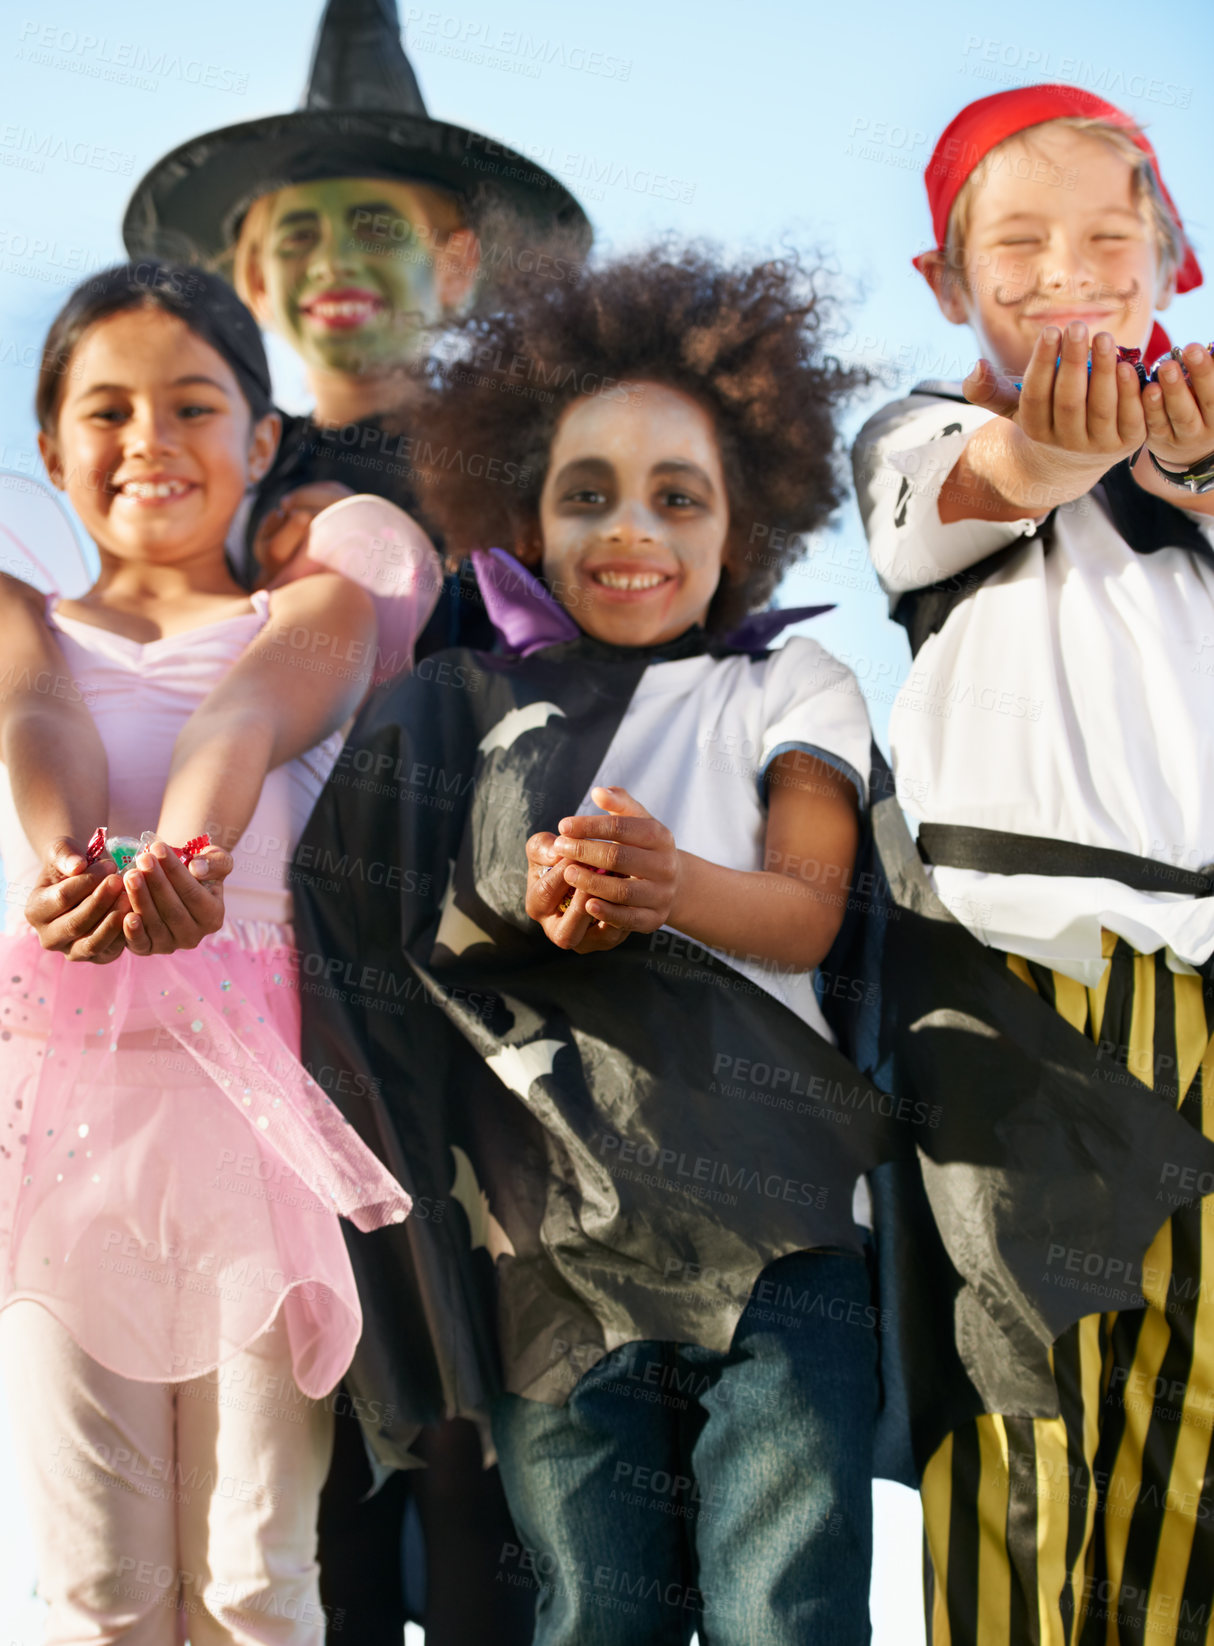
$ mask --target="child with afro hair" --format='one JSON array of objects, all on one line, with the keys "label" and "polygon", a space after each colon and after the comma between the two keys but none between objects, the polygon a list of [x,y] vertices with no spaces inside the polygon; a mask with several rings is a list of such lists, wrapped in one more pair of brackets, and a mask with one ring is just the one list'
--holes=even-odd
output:
[{"label": "child with afro hair", "polygon": [[838,1050],[814,994],[814,974],[842,924],[871,764],[864,700],[850,671],[809,637],[764,649],[791,613],[753,615],[841,500],[835,415],[858,377],[823,355],[817,274],[794,259],[731,269],[704,251],[660,248],[557,281],[537,271],[505,288],[494,312],[461,321],[433,374],[412,457],[449,554],[471,554],[500,640],[497,653],[439,652],[369,702],[314,816],[299,864],[356,841],[360,863],[400,865],[391,897],[361,881],[298,875],[302,949],[357,957],[366,977],[408,972],[388,1011],[340,988],[317,990],[304,1054],[350,1064],[331,1090],[383,1092],[374,1107],[337,1095],[349,1118],[402,1162],[417,1204],[446,1209],[357,1252],[366,1317],[360,1392],[407,1424],[487,1412],[522,1550],[503,1580],[538,1581],[539,1646],[606,1646],[709,1638],[718,1643],[867,1642],[875,1369],[864,1175],[885,1148],[875,1124],[769,1090],[772,1069],[855,1091],[862,1079]]},{"label": "child with afro hair", "polygon": [[767,604],[786,571],[805,553],[807,535],[825,524],[846,495],[837,461],[836,410],[865,378],[822,355],[819,338],[830,307],[816,289],[816,277],[795,258],[731,269],[702,249],[663,247],[587,270],[556,263],[558,279],[532,274],[503,281],[495,309],[453,324],[431,364],[432,391],[413,427],[426,430],[413,449],[426,507],[457,554],[499,543],[532,567],[541,563],[540,506],[554,434],[569,406],[582,399],[618,404],[638,401],[645,385],[660,384],[697,402],[713,420],[730,509],[721,580],[704,622],[716,634]]}]

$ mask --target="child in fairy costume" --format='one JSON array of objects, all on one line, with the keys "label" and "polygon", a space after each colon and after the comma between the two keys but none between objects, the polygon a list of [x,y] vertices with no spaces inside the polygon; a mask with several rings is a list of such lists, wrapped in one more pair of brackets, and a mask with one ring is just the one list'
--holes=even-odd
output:
[{"label": "child in fairy costume", "polygon": [[[985,357],[964,385],[927,383],[871,419],[856,444],[856,480],[874,564],[916,654],[890,723],[897,779],[939,899],[1024,985],[1094,1043],[1108,1063],[1104,1091],[1175,1109],[1196,1134],[1213,1132],[1205,1089],[1211,1050],[1214,821],[1209,729],[1214,699],[1202,661],[1213,625],[1214,364],[1201,346],[1153,368],[1168,342],[1152,315],[1202,278],[1149,141],[1122,111],[1072,86],[1035,86],[987,97],[961,111],[941,138],[926,175],[936,246],[915,260],[946,318],[974,329]],[[1213,1638],[1214,1568],[1209,1476],[1214,1360],[1204,1259],[1214,1230],[1214,1201],[1178,1204],[1173,1191],[1213,1180],[1163,1166],[1157,1193],[1162,1230],[1140,1263],[1095,1238],[1057,1245],[1042,1269],[1058,1290],[1094,1276],[1089,1313],[1054,1346],[1055,1417],[1040,1421],[1007,1403],[947,1434],[925,1465],[922,1494],[933,1575],[933,1639],[990,1646],[1030,1639],[1062,1643]]]},{"label": "child in fairy costume", "polygon": [[[184,1613],[192,1641],[320,1642],[325,1634],[315,1564],[317,1506],[332,1443],[332,1411],[324,1401],[353,1356],[362,1318],[337,1214],[368,1230],[405,1217],[409,1197],[357,1140],[301,1064],[286,859],[371,675],[376,621],[368,595],[326,572],[250,598],[230,574],[223,545],[240,500],[272,460],[279,426],[254,320],[217,277],[150,263],[100,273],[70,297],[49,334],[38,392],[39,444],[53,483],[65,490],[101,556],[97,583],[78,599],[45,601],[45,620],[62,651],[64,691],[12,690],[3,702],[0,840],[11,903],[4,952],[0,1213],[3,1253],[0,1339],[51,1642],[96,1636],[170,1646]],[[281,628],[338,635],[354,660],[345,671],[300,671]],[[147,837],[119,875],[99,831],[87,859],[76,847],[106,823],[112,836]],[[12,897],[54,856],[60,876],[31,899],[32,930]],[[205,825],[240,844],[234,856],[194,838]]]}]

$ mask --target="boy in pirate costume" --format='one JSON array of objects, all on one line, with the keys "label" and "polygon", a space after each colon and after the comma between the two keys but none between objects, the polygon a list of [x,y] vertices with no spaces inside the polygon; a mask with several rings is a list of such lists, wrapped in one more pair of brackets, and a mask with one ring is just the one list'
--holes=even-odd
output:
[{"label": "boy in pirate costume", "polygon": [[[414,396],[433,327],[471,302],[480,274],[480,247],[496,235],[495,257],[519,255],[540,235],[550,249],[546,278],[568,278],[591,235],[582,209],[560,182],[529,159],[474,132],[430,118],[402,44],[395,0],[329,0],[320,23],[302,109],[198,136],[159,160],[137,185],[126,212],[123,237],[133,256],[165,255],[225,271],[263,325],[277,332],[302,357],[316,404],[311,416],[287,417],[274,465],[251,503],[240,570],[250,583],[269,581],[306,554],[310,524],[319,512],[352,493],[377,493],[416,516]],[[485,1588],[496,1574],[498,1551],[513,1535],[495,1470],[484,1474],[471,1426],[442,1423],[419,1444],[429,1468],[393,1474],[372,1498],[352,1399],[339,1414],[334,1467],[322,1504],[320,1551],[324,1600],[356,1646],[398,1646],[406,1613],[400,1589],[401,1524],[410,1492],[416,1497],[428,1547],[424,1602],[410,1605],[437,1646],[488,1636],[506,1642],[530,1638],[530,1598],[526,1589]],[[471,574],[448,576],[426,628],[397,646],[380,620],[381,672],[396,673],[437,646],[492,641]]]},{"label": "boy in pirate costume", "polygon": [[[260,321],[284,339],[303,360],[316,409],[307,417],[287,417],[274,468],[257,493],[247,525],[249,575],[268,579],[302,549],[314,514],[350,492],[382,495],[416,515],[417,426],[408,411],[419,391],[417,372],[436,326],[469,304],[483,275],[481,248],[488,244],[491,262],[528,261],[537,237],[549,247],[543,279],[573,278],[591,235],[580,205],[556,178],[527,158],[480,134],[430,118],[401,40],[395,0],[329,0],[320,24],[302,110],[204,134],[177,148],[153,166],[132,194],[122,230],[131,255],[169,256],[180,262],[201,261],[226,273]],[[415,652],[453,643],[487,643],[489,635],[472,580],[450,581]],[[389,436],[382,419],[391,412],[395,427]]]},{"label": "boy in pirate costume", "polygon": [[[1152,313],[1202,278],[1149,142],[1120,110],[1069,86],[1039,86],[998,94],[966,107],[941,137],[926,176],[937,247],[915,260],[948,320],[974,328],[985,356],[963,387],[929,382],[870,420],[857,441],[854,469],[874,565],[916,654],[890,723],[899,795],[921,822],[918,846],[941,902],[1059,1015],[1098,1044],[1126,1089],[1151,1087],[1196,1129],[1211,1134],[1214,916],[1214,787],[1209,735],[1214,689],[1203,662],[1214,627],[1214,366],[1205,348],[1189,348],[1146,383],[1117,349],[1145,351],[1148,365],[1169,346]],[[1164,1224],[1127,1292],[1096,1247],[1053,1254],[1058,1285],[1096,1256],[1109,1300],[1054,1345],[1057,1418],[981,1416],[947,1436],[925,1467],[922,1488],[932,1581],[931,1638],[951,1646],[1214,1640],[1214,1505],[1210,1484],[1214,1383],[1214,1309],[1202,1259],[1214,1234],[1214,1201],[1197,1201]],[[1160,1178],[1161,1211],[1172,1211],[1166,1167]]]}]

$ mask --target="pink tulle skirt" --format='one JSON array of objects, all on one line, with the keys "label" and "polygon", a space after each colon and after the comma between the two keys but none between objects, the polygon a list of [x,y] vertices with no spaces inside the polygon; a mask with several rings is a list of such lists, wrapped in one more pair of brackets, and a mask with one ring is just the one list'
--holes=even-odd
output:
[{"label": "pink tulle skirt", "polygon": [[283,1311],[299,1389],[315,1398],[330,1392],[348,1367],[361,1331],[361,1312],[338,1215],[367,1230],[404,1219],[410,1200],[299,1062],[299,1002],[293,952],[287,945],[251,947],[248,934],[231,927],[194,950],[166,957],[124,956],[107,967],[71,963],[42,949],[32,931],[0,938],[0,1305],[19,1298],[41,1302],[96,1361],[124,1377],[158,1382],[184,1380],[209,1372],[252,1342]]}]

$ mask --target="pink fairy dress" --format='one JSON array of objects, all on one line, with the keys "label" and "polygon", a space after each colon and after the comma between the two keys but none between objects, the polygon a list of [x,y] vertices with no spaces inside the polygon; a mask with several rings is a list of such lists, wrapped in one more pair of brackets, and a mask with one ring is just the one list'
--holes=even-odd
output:
[{"label": "pink fairy dress", "polygon": [[[269,775],[225,886],[226,926],[193,951],[143,958],[125,954],[108,966],[74,963],[42,950],[21,909],[40,865],[16,818],[6,770],[0,767],[0,845],[9,887],[6,932],[0,939],[0,1307],[20,1297],[44,1304],[96,1361],[128,1378],[162,1382],[199,1377],[249,1345],[283,1311],[298,1387],[313,1398],[332,1390],[349,1364],[361,1330],[361,1313],[338,1215],[367,1230],[404,1218],[411,1202],[299,1062],[299,983],[311,974],[293,948],[288,871],[295,844],[342,742],[339,734]],[[270,596],[254,593],[249,613],[144,645],[49,610],[76,687],[85,695],[107,751],[111,832],[135,836],[156,823],[177,732],[266,621]]]}]

